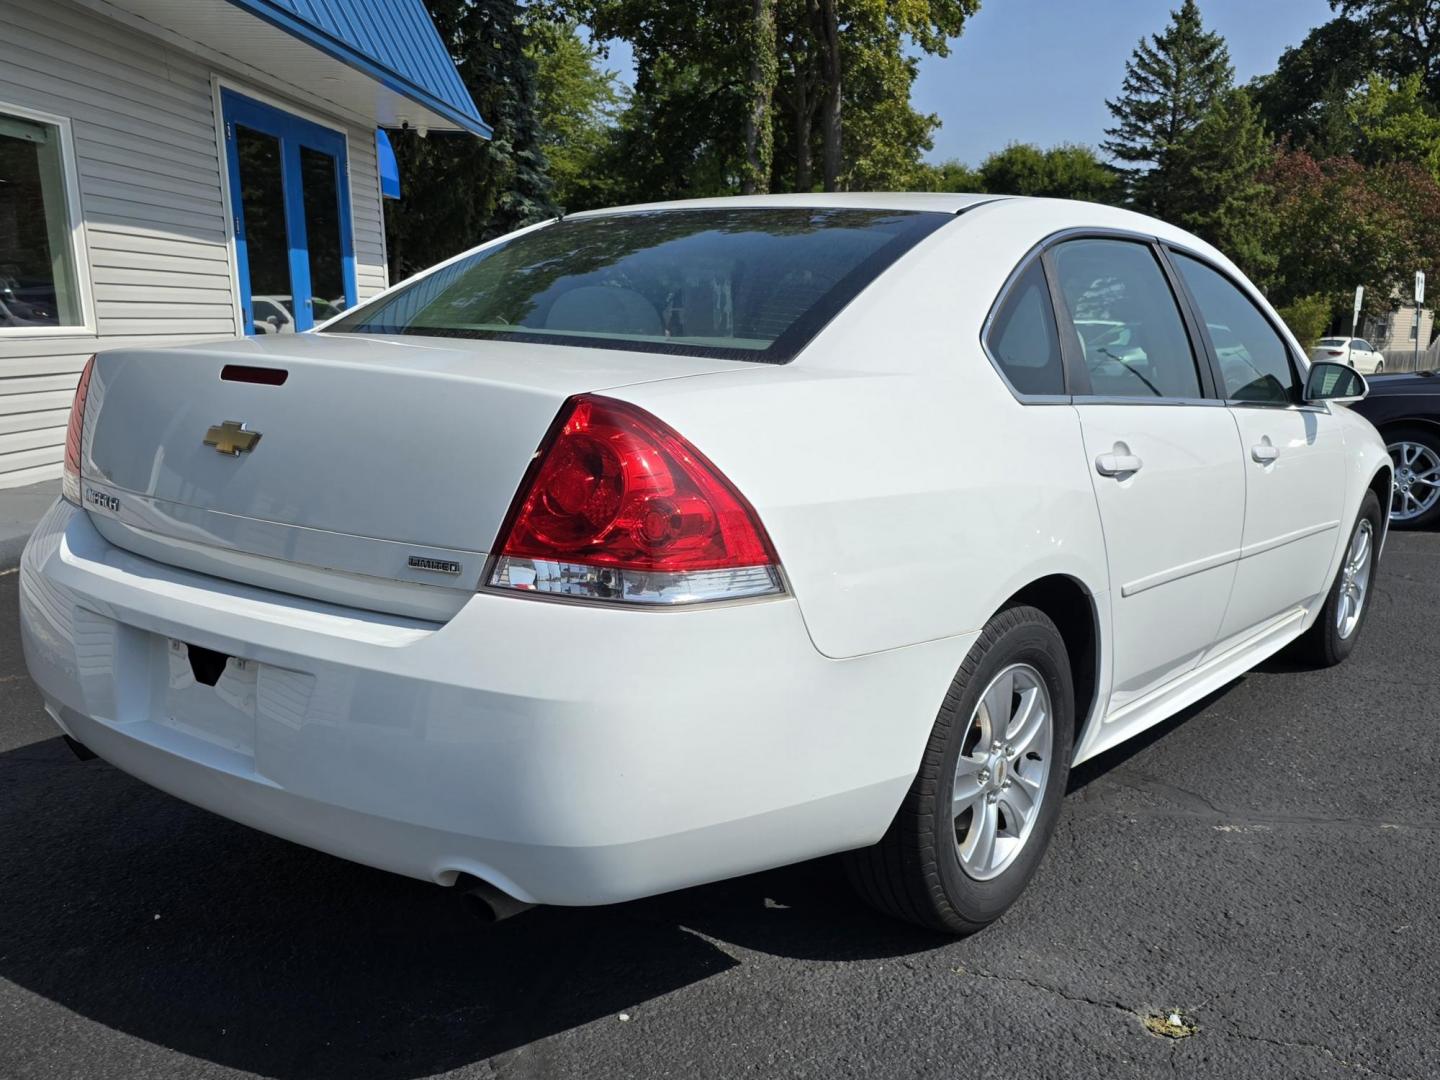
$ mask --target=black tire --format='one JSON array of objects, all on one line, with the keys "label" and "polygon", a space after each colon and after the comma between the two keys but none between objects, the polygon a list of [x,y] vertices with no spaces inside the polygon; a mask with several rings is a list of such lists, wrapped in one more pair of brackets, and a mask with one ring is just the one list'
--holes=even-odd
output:
[{"label": "black tire", "polygon": [[[879,844],[845,855],[846,874],[861,897],[883,913],[950,935],[973,933],[999,917],[1020,895],[1040,862],[1052,834],[1066,786],[1074,733],[1074,690],[1069,658],[1059,631],[1048,616],[1037,608],[1016,605],[1001,612],[987,624],[953,681],[939,711],[917,775],[895,819]],[[1005,669],[1016,664],[1029,665],[1043,680],[1051,702],[1051,733],[1048,770],[1035,820],[1017,855],[993,877],[980,881],[963,870],[957,844],[957,822],[950,810],[957,763],[982,694]]]},{"label": "black tire", "polygon": [[[1355,523],[1346,541],[1346,551],[1317,620],[1297,643],[1297,653],[1304,660],[1317,667],[1331,667],[1343,662],[1354,649],[1374,602],[1375,579],[1379,566],[1379,551],[1384,524],[1379,500],[1373,491],[1367,491]],[[1343,636],[1338,625],[1338,618],[1346,580],[1346,560],[1350,559],[1351,545],[1367,522],[1371,530],[1369,577],[1358,619],[1348,635]]]},{"label": "black tire", "polygon": [[[1382,433],[1388,446],[1394,446],[1402,442],[1421,444],[1429,449],[1440,458],[1440,430],[1417,425],[1404,425],[1393,427],[1387,427]],[[1408,529],[1427,528],[1440,523],[1440,500],[1422,515],[1406,520],[1391,519],[1391,527],[1398,529]],[[1392,458],[1397,474],[1402,466]]]}]

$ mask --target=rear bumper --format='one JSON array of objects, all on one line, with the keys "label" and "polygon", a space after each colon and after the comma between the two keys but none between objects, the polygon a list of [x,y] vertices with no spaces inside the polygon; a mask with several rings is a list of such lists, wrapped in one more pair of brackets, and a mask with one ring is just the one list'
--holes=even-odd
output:
[{"label": "rear bumper", "polygon": [[[936,710],[972,636],[841,661],[817,653],[791,598],[689,611],[637,612],[478,594],[444,625],[380,615],[244,586],[156,563],[108,544],[82,510],[62,501],[45,516],[20,565],[22,640],[31,673],[61,728],[122,770],[198,806],[319,850],[414,877],[449,883],[461,871],[485,879],[524,901],[564,904],[616,902],[873,843],[884,832],[914,774]],[[238,657],[214,689],[194,683],[183,644]]]}]

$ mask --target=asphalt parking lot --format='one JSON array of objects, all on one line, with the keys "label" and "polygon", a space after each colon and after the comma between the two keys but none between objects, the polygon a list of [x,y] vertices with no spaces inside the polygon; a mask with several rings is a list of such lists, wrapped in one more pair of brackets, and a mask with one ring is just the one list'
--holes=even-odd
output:
[{"label": "asphalt parking lot", "polygon": [[[1315,674],[1278,660],[1232,684],[1145,739],[1078,770],[1053,847],[1027,895],[999,924],[965,942],[941,939],[883,920],[851,898],[833,862],[823,861],[629,904],[590,910],[539,909],[491,928],[444,890],[355,866],[251,831],[174,800],[98,762],[76,762],[44,715],[19,655],[15,573],[0,575],[0,1077],[379,1077],[841,1077],[1440,1077],[1440,698],[1440,533],[1392,536],[1363,640],[1347,665]],[[1177,1012],[1189,1036],[1153,1035],[1144,1021]]]}]

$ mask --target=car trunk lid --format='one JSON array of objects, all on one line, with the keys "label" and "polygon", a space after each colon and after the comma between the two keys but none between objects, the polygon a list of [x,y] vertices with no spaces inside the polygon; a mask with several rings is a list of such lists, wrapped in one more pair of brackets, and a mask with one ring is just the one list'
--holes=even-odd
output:
[{"label": "car trunk lid", "polygon": [[[565,400],[573,394],[724,369],[728,362],[669,355],[492,341],[455,343],[437,339],[308,334],[277,340],[243,340],[199,347],[103,353],[97,360],[87,400],[82,470],[85,504],[109,539],[149,557],[227,577],[307,593],[306,580],[329,574],[322,598],[414,614],[414,604],[357,577],[474,591],[483,562],[535,451]],[[315,572],[301,575],[255,559],[297,564]]]}]

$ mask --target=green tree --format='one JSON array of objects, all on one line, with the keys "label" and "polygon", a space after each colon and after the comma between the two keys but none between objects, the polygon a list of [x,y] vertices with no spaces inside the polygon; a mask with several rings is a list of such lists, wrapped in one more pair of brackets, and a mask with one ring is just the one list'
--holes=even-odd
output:
[{"label": "green tree", "polygon": [[1433,0],[1330,0],[1332,9],[1343,19],[1351,20],[1370,39],[1377,70],[1395,81],[1418,73],[1430,100],[1440,102],[1440,4]]},{"label": "green tree", "polygon": [[1070,199],[1106,203],[1118,202],[1122,194],[1119,174],[1114,168],[1102,162],[1090,148],[1074,144],[1063,144],[1043,151],[1034,145],[1015,143],[987,157],[978,170],[984,191],[995,193]]},{"label": "green tree", "polygon": [[1312,29],[1300,45],[1285,49],[1274,72],[1254,79],[1249,87],[1262,119],[1275,137],[1321,158],[1351,152],[1353,134],[1347,113],[1349,92],[1381,65],[1372,36],[1358,21],[1342,17]]},{"label": "green tree", "polygon": [[1276,265],[1272,244],[1275,220],[1272,208],[1272,193],[1263,175],[1274,159],[1273,144],[1247,92],[1236,88],[1217,98],[1198,124],[1183,133],[1172,146],[1166,164],[1171,220],[1220,248],[1252,279],[1262,282],[1270,277]]},{"label": "green tree", "polygon": [[494,129],[492,140],[483,140],[467,134],[434,134],[422,139],[417,131],[400,132],[393,140],[405,194],[385,215],[392,278],[401,278],[485,240],[555,214],[538,116],[535,64],[526,54],[525,26],[516,0],[427,0],[430,14],[478,108]]},{"label": "green tree", "polygon": [[601,67],[600,49],[583,41],[575,24],[538,20],[528,28],[526,51],[536,69],[536,93],[542,142],[554,188],[554,201],[568,212],[612,204],[619,194],[612,163],[618,118],[629,96],[615,72]]},{"label": "green tree", "polygon": [[1424,98],[1421,76],[1416,72],[1400,81],[1399,86],[1393,86],[1381,76],[1372,74],[1349,103],[1349,117],[1355,131],[1355,155],[1364,165],[1390,162],[1412,162],[1425,166],[1434,176],[1440,176],[1440,118],[1435,107]]},{"label": "green tree", "polygon": [[1203,119],[1218,97],[1231,88],[1234,74],[1223,37],[1205,29],[1195,0],[1184,0],[1163,33],[1140,41],[1127,64],[1120,97],[1105,102],[1115,121],[1102,148],[1130,168],[1134,201],[1141,208],[1165,218],[1177,209],[1172,199],[1173,173],[1170,160],[1171,149]]},{"label": "green tree", "polygon": [[919,191],[935,192],[984,193],[987,189],[978,171],[956,160],[952,159],[939,163],[922,163],[917,172],[914,188]]}]

